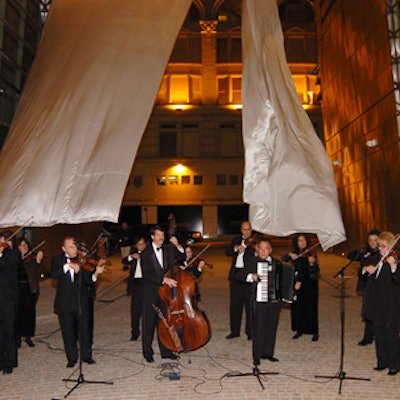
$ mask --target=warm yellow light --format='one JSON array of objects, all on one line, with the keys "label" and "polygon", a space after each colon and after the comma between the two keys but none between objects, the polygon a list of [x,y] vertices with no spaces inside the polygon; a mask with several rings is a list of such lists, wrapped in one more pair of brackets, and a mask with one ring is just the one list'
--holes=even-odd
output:
[{"label": "warm yellow light", "polygon": [[242,104],[230,104],[226,106],[226,108],[231,109],[237,111],[243,110],[241,109],[243,108]]},{"label": "warm yellow light", "polygon": [[191,108],[192,108],[192,106],[188,104],[173,104],[166,106],[169,109],[176,111],[180,111],[187,110]]},{"label": "warm yellow light", "polygon": [[178,164],[174,167],[174,171],[178,174],[181,174],[185,172],[186,168],[185,166],[184,166],[180,163]]}]

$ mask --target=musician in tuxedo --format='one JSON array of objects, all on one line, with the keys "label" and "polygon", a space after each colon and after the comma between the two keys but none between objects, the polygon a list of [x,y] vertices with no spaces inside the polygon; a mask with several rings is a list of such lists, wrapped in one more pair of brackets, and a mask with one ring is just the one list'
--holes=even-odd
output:
[{"label": "musician in tuxedo", "polygon": [[51,265],[51,278],[57,280],[57,289],[54,304],[54,308],[58,316],[63,339],[65,352],[68,360],[67,368],[72,368],[77,363],[78,357],[78,348],[77,343],[79,340],[80,354],[83,361],[89,364],[93,364],[95,362],[92,357],[92,345],[90,335],[90,319],[87,290],[88,286],[92,285],[96,282],[99,275],[104,272],[104,264],[100,263],[92,273],[80,267],[78,258],[79,258],[77,242],[71,235],[64,238],[62,245],[62,254],[53,257]]},{"label": "musician in tuxedo", "polygon": [[242,282],[235,279],[235,271],[238,269],[242,269],[246,268],[245,258],[254,254],[254,249],[249,245],[252,237],[252,228],[250,222],[244,221],[241,225],[241,234],[233,238],[226,250],[226,255],[232,258],[231,266],[228,277],[230,290],[230,306],[229,310],[230,316],[230,332],[226,337],[226,339],[231,339],[240,336],[241,323],[243,308],[244,306],[246,313],[246,321],[245,332],[249,340],[251,339],[250,301],[250,293],[249,286]]},{"label": "musician in tuxedo", "polygon": [[130,266],[130,270],[127,283],[127,292],[131,297],[130,314],[131,312],[131,341],[136,341],[140,335],[140,321],[142,316],[143,300],[142,286],[143,276],[141,262],[141,254],[146,247],[146,241],[144,237],[134,238],[134,248],[135,250],[124,259],[122,261],[124,265],[128,264]]},{"label": "musician in tuxedo", "polygon": [[[270,256],[273,250],[271,241],[266,238],[260,238],[256,247],[256,253],[248,257],[244,268],[236,269],[235,273],[235,277],[237,281],[247,285],[251,288],[251,306],[253,326],[253,357],[254,365],[259,365],[261,359],[267,359],[273,362],[280,361],[274,355],[277,328],[281,306],[282,278],[282,265],[280,261]],[[257,272],[259,262],[267,264],[264,266],[268,268],[268,282],[263,282],[261,277]],[[257,287],[264,288],[266,292],[264,297],[257,300]]]},{"label": "musician in tuxedo", "polygon": [[[367,281],[369,275],[364,269],[365,266],[372,265],[376,265],[379,261],[381,256],[378,247],[378,238],[380,234],[380,231],[373,229],[367,233],[367,244],[363,248],[350,251],[347,256],[348,259],[354,261],[359,261],[358,278],[356,289],[357,291],[363,293],[363,301],[361,315],[365,306],[364,294]],[[372,322],[364,318],[364,332],[362,340],[358,342],[358,346],[365,346],[372,343],[374,338]]]},{"label": "musician in tuxedo", "polygon": [[391,232],[385,231],[380,234],[378,240],[378,246],[381,258],[377,265],[368,265],[363,267],[363,272],[367,273],[368,277],[365,292],[365,302],[364,317],[372,322],[374,331],[377,363],[375,370],[380,371],[388,368],[388,375],[396,375],[400,369],[400,341],[399,337],[400,321],[400,272],[398,256],[389,252],[396,241],[395,235]]},{"label": "musician in tuxedo", "polygon": [[[152,344],[155,330],[159,320],[157,313],[154,309],[153,305],[157,306],[165,316],[165,306],[159,295],[159,288],[163,285],[167,285],[171,288],[177,286],[177,281],[164,275],[175,267],[175,261],[182,262],[185,256],[183,248],[174,235],[170,239],[170,243],[164,243],[165,235],[162,227],[156,225],[150,229],[151,238],[151,242],[141,254],[141,262],[143,277],[143,306],[142,329],[142,335],[143,355],[147,362],[154,362]],[[164,358],[176,359],[177,357],[172,351],[166,348],[158,338],[161,357]]]},{"label": "musician in tuxedo", "polygon": [[6,239],[12,236],[12,232],[8,231],[0,232],[0,370],[4,374],[9,374],[13,372],[13,368],[17,367],[17,347],[15,333],[16,318],[17,314],[18,294],[18,267],[21,262],[21,254],[18,249],[13,249],[13,242]]}]

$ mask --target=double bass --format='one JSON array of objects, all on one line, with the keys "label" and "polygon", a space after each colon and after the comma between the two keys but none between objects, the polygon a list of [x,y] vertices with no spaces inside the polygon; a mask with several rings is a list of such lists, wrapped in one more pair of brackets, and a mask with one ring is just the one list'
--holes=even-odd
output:
[{"label": "double bass", "polygon": [[198,289],[196,279],[186,272],[178,268],[174,267],[174,269],[165,275],[177,281],[177,286],[172,288],[167,285],[163,285],[159,290],[160,299],[166,304],[166,315],[163,315],[160,310],[156,310],[160,318],[158,329],[159,337],[164,346],[175,352],[186,352],[195,350],[206,344],[211,339],[211,329],[209,321],[205,313],[198,306]]}]

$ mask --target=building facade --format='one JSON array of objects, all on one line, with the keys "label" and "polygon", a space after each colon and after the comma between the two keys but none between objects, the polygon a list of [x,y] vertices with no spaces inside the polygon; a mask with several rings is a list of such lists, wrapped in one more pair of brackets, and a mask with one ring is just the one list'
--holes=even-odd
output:
[{"label": "building facade", "polygon": [[[247,218],[247,207],[242,200],[242,182],[244,165],[241,126],[241,88],[242,66],[241,41],[241,0],[219,1],[198,1],[193,2],[176,42],[162,81],[153,111],[143,137],[125,194],[123,218],[134,224],[164,223],[168,214],[174,211],[177,224],[189,229],[201,231],[206,238],[237,232],[240,221]],[[315,21],[313,8],[308,2],[300,0],[287,0],[280,3],[279,8],[285,39],[287,57],[298,94],[314,125],[319,136],[323,137],[320,102]]]},{"label": "building facade", "polygon": [[398,29],[400,14],[400,3],[395,0],[366,0],[362,2],[335,0],[318,0],[316,6],[319,46],[321,84],[323,99],[323,115],[326,149],[334,168],[342,212],[349,241],[360,242],[371,228],[388,229],[395,232],[400,231],[400,209],[399,114],[399,50],[400,38]]}]

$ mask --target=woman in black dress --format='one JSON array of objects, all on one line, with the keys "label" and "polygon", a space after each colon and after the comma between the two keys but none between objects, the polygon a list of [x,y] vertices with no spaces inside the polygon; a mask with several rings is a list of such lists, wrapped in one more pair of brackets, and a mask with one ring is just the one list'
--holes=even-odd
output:
[{"label": "woman in black dress", "polygon": [[22,255],[22,259],[18,269],[18,280],[19,298],[17,316],[17,320],[16,335],[18,339],[18,343],[20,346],[21,337],[25,337],[25,340],[29,347],[35,347],[32,338],[35,334],[36,318],[36,306],[39,294],[40,267],[43,256],[43,252],[39,250],[35,255],[31,254],[24,259],[24,257],[30,250],[30,243],[25,239],[18,239],[18,248]]},{"label": "woman in black dress", "polygon": [[283,255],[281,259],[285,262],[292,261],[295,271],[295,290],[298,298],[292,304],[291,310],[292,330],[297,332],[292,338],[296,339],[305,334],[312,334],[312,341],[316,341],[319,339],[318,322],[318,287],[319,267],[316,253],[311,250],[307,251],[310,247],[309,242],[309,238],[304,234],[298,234],[293,241],[294,248],[293,252]]}]

